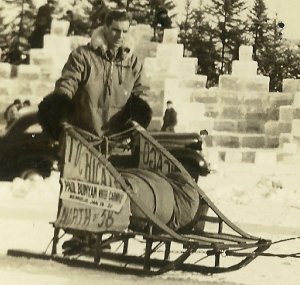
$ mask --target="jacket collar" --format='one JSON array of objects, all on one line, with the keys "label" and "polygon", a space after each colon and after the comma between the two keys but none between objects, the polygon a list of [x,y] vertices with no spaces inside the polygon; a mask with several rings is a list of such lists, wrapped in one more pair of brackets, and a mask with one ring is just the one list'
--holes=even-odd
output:
[{"label": "jacket collar", "polygon": [[[99,27],[93,31],[91,39],[91,45],[92,49],[93,49],[100,52],[102,56],[104,56],[106,59],[111,60],[109,56],[109,50],[106,38],[105,37],[104,31],[105,27],[101,26]],[[116,60],[120,60],[122,61],[128,58],[130,58],[133,52],[134,46],[133,39],[128,35],[127,35],[124,40],[123,45],[119,50],[116,56]]]}]

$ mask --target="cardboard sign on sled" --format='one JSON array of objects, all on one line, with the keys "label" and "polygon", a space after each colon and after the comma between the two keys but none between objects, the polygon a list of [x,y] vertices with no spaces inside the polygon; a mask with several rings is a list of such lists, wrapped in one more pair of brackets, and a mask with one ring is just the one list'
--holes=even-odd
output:
[{"label": "cardboard sign on sled", "polygon": [[60,212],[55,224],[56,227],[82,230],[92,232],[100,232],[108,230],[124,231],[128,226],[130,213],[129,202],[127,195],[121,188],[101,160],[90,151],[87,146],[68,132],[66,132],[64,140],[64,157],[62,173],[60,180],[61,186],[61,191],[60,198],[62,202]]}]

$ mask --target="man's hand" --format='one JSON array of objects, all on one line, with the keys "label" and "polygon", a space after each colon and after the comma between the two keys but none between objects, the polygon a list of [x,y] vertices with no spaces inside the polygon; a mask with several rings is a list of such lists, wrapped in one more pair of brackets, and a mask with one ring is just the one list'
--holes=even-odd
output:
[{"label": "man's hand", "polygon": [[38,119],[44,131],[48,133],[54,139],[59,139],[62,128],[62,122],[67,121],[72,113],[73,111],[73,104],[71,100],[68,96],[63,94],[51,93],[44,98],[38,106]]}]

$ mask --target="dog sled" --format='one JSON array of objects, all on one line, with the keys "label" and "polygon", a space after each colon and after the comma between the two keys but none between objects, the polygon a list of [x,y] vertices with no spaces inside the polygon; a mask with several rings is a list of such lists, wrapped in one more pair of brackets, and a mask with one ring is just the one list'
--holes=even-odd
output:
[{"label": "dog sled", "polygon": [[[234,271],[246,266],[270,247],[271,241],[250,235],[226,218],[200,188],[181,164],[144,129],[136,123],[129,130],[106,137],[100,138],[66,123],[65,122],[61,143],[61,159],[60,194],[56,221],[52,223],[54,228],[54,235],[52,241],[52,249],[50,253],[35,253],[18,250],[8,250],[8,256],[22,256],[52,260],[71,265],[145,275],[156,275],[175,270],[212,274]],[[73,238],[64,241],[66,235]]]}]

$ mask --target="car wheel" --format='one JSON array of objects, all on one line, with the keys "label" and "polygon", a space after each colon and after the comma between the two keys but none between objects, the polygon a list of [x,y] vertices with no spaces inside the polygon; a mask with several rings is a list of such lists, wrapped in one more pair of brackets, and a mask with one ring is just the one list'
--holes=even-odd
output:
[{"label": "car wheel", "polygon": [[36,180],[40,180],[44,178],[42,174],[38,171],[35,169],[25,169],[27,170],[23,170],[19,175],[19,177],[25,180],[35,181]]}]

